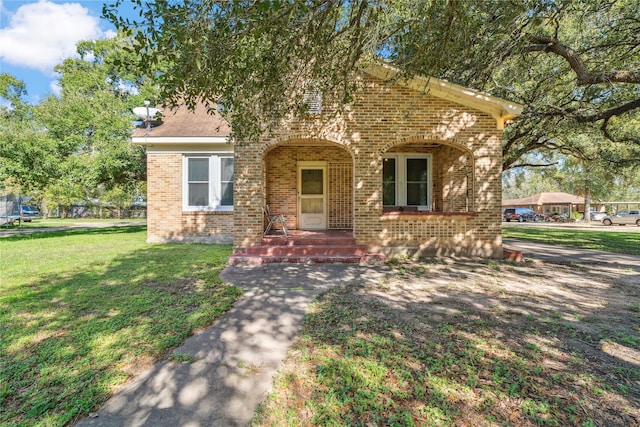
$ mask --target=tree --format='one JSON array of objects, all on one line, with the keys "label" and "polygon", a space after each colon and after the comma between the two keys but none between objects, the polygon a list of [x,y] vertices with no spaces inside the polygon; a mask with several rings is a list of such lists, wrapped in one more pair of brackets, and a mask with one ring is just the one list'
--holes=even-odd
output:
[{"label": "tree", "polygon": [[4,102],[0,103],[0,112],[5,117],[13,116],[21,119],[26,116],[26,104],[23,97],[27,95],[25,84],[24,82],[7,73],[0,73],[0,99],[4,100]]},{"label": "tree", "polygon": [[590,136],[595,145],[591,155],[609,163],[610,167],[617,168],[640,164],[640,139],[634,130],[639,122],[640,92],[640,38],[638,34],[639,24],[637,20],[638,4],[626,2],[596,2],[583,1],[563,4],[553,24],[529,34],[522,53],[509,58],[497,77],[507,82],[515,80],[510,77],[505,78],[500,75],[521,71],[522,79],[519,89],[511,92],[527,107],[524,116],[506,134],[504,149],[504,170],[518,165],[521,154],[533,150],[557,151],[582,157],[583,145],[575,146],[567,135],[574,136],[579,133]]},{"label": "tree", "polygon": [[542,192],[550,192],[567,191],[555,180],[558,173],[558,169],[554,167],[548,167],[546,168],[515,168],[504,172],[502,177],[503,189],[503,199],[513,199],[529,197]]},{"label": "tree", "polygon": [[16,186],[54,204],[66,204],[111,196],[129,204],[146,176],[144,148],[129,144],[134,118],[130,108],[141,105],[144,99],[157,100],[156,89],[150,80],[119,66],[128,58],[123,48],[130,42],[126,36],[120,35],[110,39],[79,42],[78,47],[79,57],[65,59],[56,69],[60,76],[59,83],[61,91],[59,96],[51,95],[35,107],[20,104],[20,85],[7,77],[6,82],[13,85],[4,90],[18,107],[13,106],[2,111],[0,125],[5,131],[0,148],[0,179],[6,182],[14,182]]},{"label": "tree", "polygon": [[514,167],[531,151],[552,151],[571,152],[575,147],[561,137],[565,129],[577,129],[586,133],[598,132],[611,143],[629,147],[629,157],[613,156],[608,159],[619,164],[640,163],[640,139],[629,122],[637,122],[640,105],[640,3],[624,0],[597,1],[587,0],[484,0],[472,1],[438,0],[267,1],[159,0],[152,2],[132,0],[142,18],[137,22],[119,18],[117,11],[123,0],[118,0],[102,10],[118,26],[132,32],[142,69],[156,69],[165,98],[174,102],[221,104],[239,142],[248,141],[278,125],[285,116],[305,114],[304,89],[310,81],[339,107],[348,104],[357,88],[353,76],[371,61],[382,59],[391,63],[405,76],[421,74],[443,78],[523,103],[526,111],[505,134],[503,169]]},{"label": "tree", "polygon": [[37,196],[50,181],[50,177],[55,175],[54,170],[57,163],[55,156],[55,143],[49,137],[45,129],[32,120],[32,107],[23,100],[27,93],[24,82],[8,74],[2,73],[0,77],[0,98],[4,99],[4,103],[0,108],[0,133],[2,137],[0,141],[0,181],[4,183],[4,187],[12,190],[26,192]]},{"label": "tree", "polygon": [[50,188],[50,195],[58,201],[72,197],[77,201],[103,198],[106,193],[116,194],[125,193],[133,196],[140,181],[146,180],[145,153],[143,148],[129,144],[132,127],[132,107],[142,105],[144,97],[153,95],[153,86],[146,84],[144,79],[118,66],[127,58],[124,48],[129,42],[127,37],[121,35],[115,38],[93,41],[83,41],[78,44],[79,58],[69,58],[55,68],[60,75],[61,93],[59,97],[51,96],[35,108],[34,117],[47,128],[51,137],[57,141],[59,154],[63,160],[56,184]]},{"label": "tree", "polygon": [[529,160],[538,162],[542,161],[553,163],[553,166],[536,168],[514,168],[507,171],[503,175],[503,197],[507,199],[528,197],[541,192],[555,192],[559,191],[585,197],[585,210],[589,211],[592,202],[596,204],[614,201],[635,201],[640,200],[640,168],[627,168],[617,169],[609,168],[607,163],[554,154],[551,158],[538,158]]}]

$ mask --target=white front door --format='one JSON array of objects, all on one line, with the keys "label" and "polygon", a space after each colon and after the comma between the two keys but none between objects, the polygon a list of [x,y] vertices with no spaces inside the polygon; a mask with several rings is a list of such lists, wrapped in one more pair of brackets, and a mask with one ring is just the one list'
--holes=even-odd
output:
[{"label": "white front door", "polygon": [[298,162],[298,220],[300,229],[327,229],[327,224],[326,181],[327,169],[326,162]]}]

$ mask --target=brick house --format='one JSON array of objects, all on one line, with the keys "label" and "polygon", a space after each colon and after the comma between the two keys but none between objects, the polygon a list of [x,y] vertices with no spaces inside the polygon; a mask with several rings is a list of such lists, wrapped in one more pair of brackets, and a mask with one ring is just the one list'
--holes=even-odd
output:
[{"label": "brick house", "polygon": [[[148,242],[233,242],[235,260],[254,254],[276,253],[256,250],[275,243],[262,236],[265,224],[262,208],[267,203],[274,212],[284,213],[291,240],[307,232],[315,237],[304,244],[328,249],[339,242],[319,243],[318,236],[340,233],[349,237],[357,247],[370,254],[423,256],[452,255],[498,258],[502,256],[501,225],[501,136],[505,123],[522,113],[522,106],[434,78],[398,79],[393,69],[382,64],[370,66],[361,76],[361,89],[349,109],[336,117],[326,110],[303,121],[287,122],[274,135],[266,135],[256,142],[234,145],[228,139],[230,128],[219,116],[211,115],[201,106],[191,113],[184,108],[165,112],[164,123],[148,132],[137,128],[132,142],[147,146],[148,182]],[[304,243],[280,241],[286,246]]]},{"label": "brick house", "polygon": [[550,215],[559,214],[565,214],[570,216],[576,212],[584,212],[585,201],[584,197],[575,196],[575,195],[562,192],[543,192],[528,197],[515,199],[506,199],[502,201],[502,208],[513,208],[520,207],[529,208],[540,214]]}]

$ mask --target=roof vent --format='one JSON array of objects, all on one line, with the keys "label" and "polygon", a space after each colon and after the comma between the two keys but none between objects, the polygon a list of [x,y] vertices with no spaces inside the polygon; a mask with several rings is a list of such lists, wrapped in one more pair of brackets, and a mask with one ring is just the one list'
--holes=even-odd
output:
[{"label": "roof vent", "polygon": [[317,83],[310,82],[305,85],[303,96],[303,102],[307,107],[307,112],[310,114],[322,114],[322,93],[319,88]]}]

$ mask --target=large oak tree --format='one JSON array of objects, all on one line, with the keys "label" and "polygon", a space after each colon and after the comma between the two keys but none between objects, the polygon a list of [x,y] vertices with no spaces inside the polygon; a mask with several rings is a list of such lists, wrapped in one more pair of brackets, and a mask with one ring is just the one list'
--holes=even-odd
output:
[{"label": "large oak tree", "polygon": [[640,163],[639,111],[640,105],[640,3],[626,0],[367,0],[337,1],[248,0],[132,1],[140,14],[140,19],[132,21],[118,17],[118,7],[127,0],[118,0],[103,11],[115,24],[134,33],[141,69],[157,71],[167,100],[192,104],[199,100],[222,105],[239,141],[247,141],[277,125],[280,120],[290,114],[304,114],[303,89],[309,80],[340,105],[347,105],[356,89],[353,76],[371,61],[382,59],[394,65],[404,75],[422,74],[442,78],[519,102],[527,106],[523,115],[504,135],[504,169],[520,166],[529,151],[556,150],[570,153],[576,148],[565,132],[598,132],[603,138],[596,139],[603,149],[596,154],[611,163],[622,167]]}]

